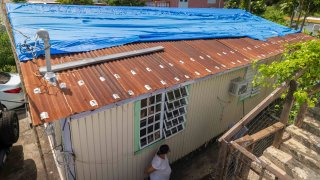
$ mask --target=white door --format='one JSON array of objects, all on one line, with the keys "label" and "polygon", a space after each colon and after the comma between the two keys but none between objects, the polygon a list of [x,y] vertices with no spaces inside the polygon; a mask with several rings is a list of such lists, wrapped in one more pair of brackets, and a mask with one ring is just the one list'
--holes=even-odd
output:
[{"label": "white door", "polygon": [[182,8],[188,8],[188,0],[179,0],[179,7]]}]

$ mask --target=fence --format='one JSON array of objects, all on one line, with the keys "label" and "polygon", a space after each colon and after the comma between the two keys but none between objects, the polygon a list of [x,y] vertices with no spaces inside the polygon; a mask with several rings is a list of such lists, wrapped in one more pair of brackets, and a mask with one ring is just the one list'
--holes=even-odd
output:
[{"label": "fence", "polygon": [[[280,143],[284,141],[286,138],[283,133],[288,121],[289,113],[293,103],[293,93],[296,89],[297,85],[295,80],[291,80],[290,83],[286,82],[281,86],[276,89],[244,117],[239,122],[223,135],[219,139],[220,146],[218,168],[216,176],[216,179],[291,179],[285,172],[278,168],[269,165],[268,160],[264,159],[263,157],[259,158],[268,147],[272,145],[278,148]],[[282,102],[280,99],[281,94],[288,90],[286,99]],[[301,73],[297,73],[295,77],[299,77]]]}]

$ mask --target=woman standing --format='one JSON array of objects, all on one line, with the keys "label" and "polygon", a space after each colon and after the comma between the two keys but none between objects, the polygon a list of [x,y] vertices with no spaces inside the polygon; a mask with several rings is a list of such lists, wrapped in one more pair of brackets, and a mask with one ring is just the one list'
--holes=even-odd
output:
[{"label": "woman standing", "polygon": [[167,155],[170,151],[169,146],[165,144],[163,145],[161,145],[157,153],[154,157],[151,164],[146,170],[145,172],[149,175],[151,180],[168,180],[170,179],[171,169],[167,156]]}]

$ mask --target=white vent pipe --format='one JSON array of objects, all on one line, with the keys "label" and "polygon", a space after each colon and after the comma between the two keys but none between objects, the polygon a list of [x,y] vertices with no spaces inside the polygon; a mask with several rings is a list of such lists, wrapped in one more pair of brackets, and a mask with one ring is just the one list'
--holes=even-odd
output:
[{"label": "white vent pipe", "polygon": [[46,66],[47,72],[51,72],[51,65],[50,58],[51,60],[50,50],[50,46],[49,41],[50,39],[48,31],[44,29],[39,29],[36,34],[40,38],[44,41],[45,48],[45,52]]}]

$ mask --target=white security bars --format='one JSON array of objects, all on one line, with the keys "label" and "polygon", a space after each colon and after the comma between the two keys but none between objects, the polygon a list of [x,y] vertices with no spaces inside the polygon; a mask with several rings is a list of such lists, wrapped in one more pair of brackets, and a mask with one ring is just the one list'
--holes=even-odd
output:
[{"label": "white security bars", "polygon": [[188,102],[187,99],[189,94],[188,93],[187,87],[183,87],[164,93],[158,94],[142,100],[141,101],[140,118],[139,139],[140,149],[148,146],[164,138],[168,138],[176,134],[184,129],[186,120],[185,116]]}]

